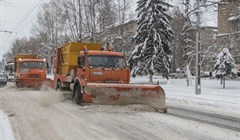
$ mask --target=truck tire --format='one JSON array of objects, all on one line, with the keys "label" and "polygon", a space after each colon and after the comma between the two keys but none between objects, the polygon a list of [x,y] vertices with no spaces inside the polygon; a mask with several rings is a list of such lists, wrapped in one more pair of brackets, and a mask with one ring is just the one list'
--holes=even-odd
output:
[{"label": "truck tire", "polygon": [[84,105],[83,102],[83,94],[81,92],[81,88],[79,84],[78,83],[74,89],[72,98],[75,103],[82,106]]}]

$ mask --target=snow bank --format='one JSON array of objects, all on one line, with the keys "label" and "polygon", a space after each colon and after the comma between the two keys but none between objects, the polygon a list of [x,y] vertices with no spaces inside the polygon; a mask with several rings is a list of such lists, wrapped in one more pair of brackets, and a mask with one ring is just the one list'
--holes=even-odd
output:
[{"label": "snow bank", "polygon": [[4,113],[4,112],[0,110],[0,140],[15,140],[14,136],[12,131],[10,122],[8,118]]},{"label": "snow bank", "polygon": [[[240,79],[231,80],[227,80],[226,83],[226,89],[223,89],[221,84],[220,86],[220,80],[214,79],[202,79],[201,82],[201,94],[196,96],[195,91],[195,83],[193,83],[193,86],[187,87],[186,79],[172,79],[168,80],[164,79],[161,77],[154,77],[154,82],[160,81],[160,85],[162,86],[165,91],[167,100],[167,105],[174,105],[181,106],[203,110],[214,111],[212,112],[219,113],[234,114],[238,116],[240,116]],[[139,77],[130,79],[132,83],[143,83],[147,84],[148,78],[148,77],[144,76],[146,77]]]}]

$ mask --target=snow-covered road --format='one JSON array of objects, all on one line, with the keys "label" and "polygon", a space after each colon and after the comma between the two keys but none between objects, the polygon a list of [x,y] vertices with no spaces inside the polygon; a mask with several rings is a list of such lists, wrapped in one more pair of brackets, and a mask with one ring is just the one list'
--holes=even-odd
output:
[{"label": "snow-covered road", "polygon": [[[140,105],[117,106],[103,105],[87,105],[83,107],[75,105],[70,100],[63,96],[52,91],[42,91],[26,89],[16,89],[13,83],[9,83],[8,86],[0,89],[0,110],[4,111],[6,115],[11,115],[11,120],[14,136],[18,140],[22,139],[26,140],[51,139],[49,140],[74,139],[92,140],[99,139],[109,139],[113,140],[124,139],[137,140],[142,139],[159,140],[164,139],[173,140],[177,139],[182,140],[188,139],[189,140],[193,139],[202,140],[208,139],[227,140],[239,140],[240,136],[240,132],[231,130],[200,122],[177,117],[169,114],[159,113],[155,112],[151,107]],[[173,79],[169,81],[160,78],[160,84],[165,88],[167,99],[167,105],[175,105],[208,110],[221,113],[221,112],[233,115],[239,115],[239,81],[227,81],[227,89],[222,89],[217,80],[202,80],[202,86],[203,94],[199,95],[194,95],[194,87],[186,87],[185,79]],[[135,79],[137,82],[146,81],[146,78]],[[0,132],[2,127],[0,123]]]}]

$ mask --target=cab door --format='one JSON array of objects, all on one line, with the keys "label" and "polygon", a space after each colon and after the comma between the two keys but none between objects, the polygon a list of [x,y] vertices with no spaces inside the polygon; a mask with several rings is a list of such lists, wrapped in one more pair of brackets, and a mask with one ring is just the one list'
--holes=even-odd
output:
[{"label": "cab door", "polygon": [[85,75],[87,75],[87,70],[88,72],[86,65],[86,63],[85,56],[79,56],[78,59],[78,64],[77,73],[77,77],[80,79],[86,79],[89,78]]}]

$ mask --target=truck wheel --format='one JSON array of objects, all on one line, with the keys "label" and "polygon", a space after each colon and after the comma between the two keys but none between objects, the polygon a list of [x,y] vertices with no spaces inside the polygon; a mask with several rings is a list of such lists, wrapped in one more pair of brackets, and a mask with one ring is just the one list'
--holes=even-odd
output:
[{"label": "truck wheel", "polygon": [[82,96],[80,85],[77,84],[75,88],[74,89],[73,96],[72,97],[74,102],[78,104],[79,105],[83,106],[83,94]]},{"label": "truck wheel", "polygon": [[56,91],[62,91],[62,88],[61,83],[62,82],[58,81],[56,87]]}]

